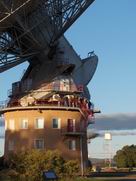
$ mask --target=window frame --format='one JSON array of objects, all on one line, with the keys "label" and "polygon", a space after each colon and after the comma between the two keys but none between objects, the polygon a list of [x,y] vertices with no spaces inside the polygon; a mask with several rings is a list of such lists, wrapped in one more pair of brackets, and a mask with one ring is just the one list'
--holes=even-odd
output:
[{"label": "window frame", "polygon": [[[52,117],[52,128],[55,129],[61,129],[61,118],[58,118],[54,117],[53,119]],[[58,122],[57,123],[57,127],[53,127],[54,126],[53,121],[53,120],[57,120]]]},{"label": "window frame", "polygon": [[[44,129],[45,125],[45,121],[44,117],[36,117],[34,121],[34,128],[37,129]],[[40,121],[40,119],[43,120],[42,127],[36,125],[41,125],[39,123],[37,124],[36,120],[37,122],[39,118]]]},{"label": "window frame", "polygon": [[[76,142],[76,139],[71,139],[68,141],[68,146],[70,151],[71,150],[71,151],[76,151],[77,150],[77,142]],[[73,143],[75,143],[73,144]],[[74,146],[73,146],[74,145]]]},{"label": "window frame", "polygon": [[13,140],[9,140],[8,143],[8,151],[14,151],[15,143],[15,141]]},{"label": "window frame", "polygon": [[[41,150],[45,149],[45,142],[44,138],[37,138],[35,139],[34,140],[34,149]],[[43,143],[42,148],[38,148],[36,143],[37,139],[39,141],[40,140],[41,141],[42,139]]]},{"label": "window frame", "polygon": [[[9,130],[14,131],[15,129],[15,119],[9,119],[9,123],[8,128]],[[12,121],[12,125],[11,123]]]},{"label": "window frame", "polygon": [[[76,120],[76,119],[71,118],[67,118],[67,128],[68,132],[76,132],[77,131]],[[72,120],[72,123],[70,125],[70,121]]]},{"label": "window frame", "polygon": [[4,128],[5,126],[5,131],[8,130],[8,126],[6,118],[5,120],[5,124]]},{"label": "window frame", "polygon": [[[21,118],[20,121],[20,129],[28,129],[29,125],[29,123],[28,118]],[[27,120],[27,127],[23,127],[23,125],[25,125],[23,121],[22,123],[22,121],[26,120],[25,121]]]}]

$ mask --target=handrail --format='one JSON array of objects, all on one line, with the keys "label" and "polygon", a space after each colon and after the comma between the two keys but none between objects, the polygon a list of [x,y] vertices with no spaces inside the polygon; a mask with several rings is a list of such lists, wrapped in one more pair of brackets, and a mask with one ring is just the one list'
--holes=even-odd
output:
[{"label": "handrail", "polygon": [[41,88],[37,90],[32,90],[32,89],[31,85],[29,88],[29,85],[26,89],[24,86],[25,85],[24,82],[20,82],[18,87],[18,84],[17,87],[14,83],[12,86],[12,89],[8,90],[8,96],[11,97],[9,96],[20,94],[32,92],[41,92],[46,91],[44,92],[51,91],[56,91],[71,92],[77,92],[82,93],[83,91],[83,85],[79,85],[69,84],[68,87],[69,88],[67,88],[59,82],[45,83],[42,85],[41,84]]},{"label": "handrail", "polygon": [[86,133],[86,128],[81,128],[81,126],[78,126],[76,125],[72,127],[66,126],[61,128],[61,134],[62,134],[75,135],[73,134],[77,135],[78,134],[82,134]]},{"label": "handrail", "polygon": [[3,109],[7,107],[8,100],[4,101],[0,101],[0,109]]},{"label": "handrail", "polygon": [[[36,100],[32,103],[26,102],[25,105],[26,107],[35,106],[33,107],[40,106],[53,106],[62,107],[77,108],[81,109],[82,112],[88,121],[91,122],[92,120],[91,118],[93,118],[93,110],[91,109],[86,108],[82,106],[83,105],[76,102],[75,104],[75,102],[67,103],[63,101],[65,100],[61,101],[55,101],[51,100],[53,101],[38,99],[40,100]],[[22,106],[19,100],[15,100],[14,102],[10,102],[7,100],[5,101],[1,101],[0,104],[0,108],[1,110],[5,108],[19,107],[23,107],[23,104]],[[90,118],[90,121],[89,120]]]}]

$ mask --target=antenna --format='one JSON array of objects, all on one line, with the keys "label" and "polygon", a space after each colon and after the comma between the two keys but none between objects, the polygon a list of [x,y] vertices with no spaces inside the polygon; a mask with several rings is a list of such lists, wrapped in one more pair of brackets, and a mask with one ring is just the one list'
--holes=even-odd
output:
[{"label": "antenna", "polygon": [[[58,41],[69,28],[79,17],[95,0],[82,0],[78,1],[74,0],[69,1],[59,0],[40,0],[36,1],[32,0],[20,0],[22,1],[14,0],[9,1],[5,0],[1,0],[0,3],[0,72],[5,71],[25,61],[29,61],[31,63],[34,57],[41,53],[42,51],[46,52],[46,56],[54,46],[55,48]],[[35,59],[36,64],[37,59]]]}]

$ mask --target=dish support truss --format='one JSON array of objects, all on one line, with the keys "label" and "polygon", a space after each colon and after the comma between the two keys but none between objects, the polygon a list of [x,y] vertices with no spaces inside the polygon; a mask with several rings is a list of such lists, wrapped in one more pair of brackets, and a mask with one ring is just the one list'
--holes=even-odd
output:
[{"label": "dish support truss", "polygon": [[[28,61],[32,59],[32,57],[40,53],[43,48],[47,50],[47,55],[51,49],[56,45],[58,40],[77,19],[95,0],[36,0],[0,0],[0,72],[5,71],[25,61]],[[40,25],[44,26],[48,35],[44,47],[40,43],[34,36],[33,31],[35,29]]]}]

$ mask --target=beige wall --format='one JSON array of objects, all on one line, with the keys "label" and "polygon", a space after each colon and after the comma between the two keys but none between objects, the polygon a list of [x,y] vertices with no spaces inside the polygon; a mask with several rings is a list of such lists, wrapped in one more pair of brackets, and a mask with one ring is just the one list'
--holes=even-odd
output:
[{"label": "beige wall", "polygon": [[[22,110],[14,111],[16,110],[13,111],[9,111],[4,114],[7,128],[5,138],[5,156],[8,156],[9,150],[9,142],[13,140],[14,140],[15,144],[14,147],[14,151],[16,151],[28,149],[33,149],[34,147],[34,140],[37,139],[44,139],[45,145],[45,150],[49,150],[48,149],[52,150],[56,149],[60,151],[65,159],[76,159],[80,161],[81,163],[81,149],[83,153],[83,161],[85,165],[87,161],[87,149],[86,130],[82,123],[84,122],[83,118],[79,110],[70,111],[66,110]],[[65,135],[66,131],[67,123],[67,119],[75,119],[75,123],[78,130],[79,132],[79,127],[81,126],[84,131],[84,134],[80,135],[81,134]],[[45,118],[44,119],[44,129],[35,129],[35,119],[41,117]],[[60,118],[61,120],[61,125],[60,129],[52,128],[52,119],[55,118]],[[27,118],[28,120],[28,129],[21,129],[20,124],[21,126],[21,119],[23,118]],[[75,140],[76,140],[76,150],[73,150],[75,151],[69,149],[68,143],[70,139]],[[12,118],[15,122],[15,129],[10,131],[9,126],[9,120],[11,120]]]}]

